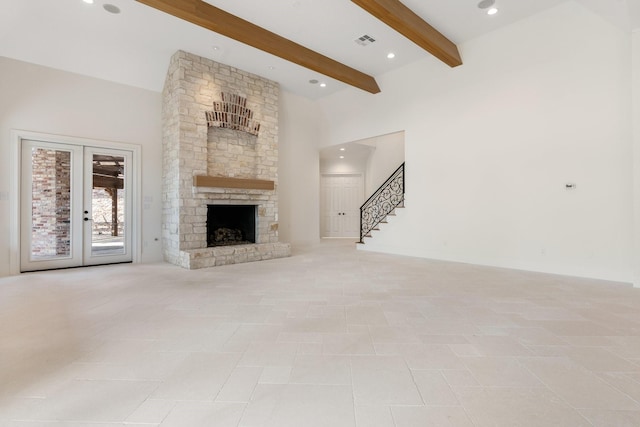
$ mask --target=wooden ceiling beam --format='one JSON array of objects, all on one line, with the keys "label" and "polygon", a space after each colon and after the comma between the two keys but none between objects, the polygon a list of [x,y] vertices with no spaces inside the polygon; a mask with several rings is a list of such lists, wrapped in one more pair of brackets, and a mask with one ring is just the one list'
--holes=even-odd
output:
[{"label": "wooden ceiling beam", "polygon": [[398,0],[351,0],[353,2],[415,43],[451,67],[462,65],[462,61],[457,46],[437,30],[429,24]]},{"label": "wooden ceiling beam", "polygon": [[201,0],[136,0],[139,2],[187,21],[258,49],[358,88],[374,94],[380,92],[380,88],[374,78],[368,75],[307,48],[229,13]]}]

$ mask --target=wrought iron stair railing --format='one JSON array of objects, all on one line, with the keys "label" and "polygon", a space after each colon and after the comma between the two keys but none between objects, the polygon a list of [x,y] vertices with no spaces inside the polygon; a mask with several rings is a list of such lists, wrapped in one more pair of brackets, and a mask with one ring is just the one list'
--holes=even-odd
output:
[{"label": "wrought iron stair railing", "polygon": [[370,237],[370,232],[375,229],[377,225],[384,221],[386,217],[404,202],[405,185],[404,174],[405,164],[403,163],[396,170],[360,208],[360,239],[359,243],[364,243],[364,237]]}]

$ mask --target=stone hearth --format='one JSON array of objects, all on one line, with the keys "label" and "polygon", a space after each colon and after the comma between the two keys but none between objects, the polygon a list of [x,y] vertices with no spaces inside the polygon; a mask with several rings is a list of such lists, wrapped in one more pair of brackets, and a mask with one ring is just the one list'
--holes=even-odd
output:
[{"label": "stone hearth", "polygon": [[[179,50],[171,59],[163,93],[163,253],[166,261],[190,269],[290,256],[290,245],[278,242],[277,167],[278,158],[277,137],[279,88],[276,82]],[[257,205],[256,244],[207,247],[207,205]],[[232,129],[224,123],[219,127],[209,127],[212,109],[219,111],[225,96],[243,104],[240,118],[235,116]]]}]

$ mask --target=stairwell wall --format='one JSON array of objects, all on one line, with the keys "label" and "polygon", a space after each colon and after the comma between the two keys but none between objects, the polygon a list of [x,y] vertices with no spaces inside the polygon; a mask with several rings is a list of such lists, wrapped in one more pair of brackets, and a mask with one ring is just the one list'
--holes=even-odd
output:
[{"label": "stairwell wall", "polygon": [[393,173],[405,160],[404,143],[404,132],[394,132],[394,133],[373,138],[373,142],[375,145],[375,150],[368,159],[366,168],[365,199],[374,193]]}]

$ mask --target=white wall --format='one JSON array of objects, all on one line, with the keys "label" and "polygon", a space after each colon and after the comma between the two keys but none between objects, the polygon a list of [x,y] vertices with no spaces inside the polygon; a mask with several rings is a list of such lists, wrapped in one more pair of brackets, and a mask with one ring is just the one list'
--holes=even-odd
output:
[{"label": "white wall", "polygon": [[285,91],[281,91],[279,111],[279,174],[278,182],[279,210],[279,240],[297,245],[315,244],[319,242],[319,154],[318,147],[326,128],[326,123],[319,108],[310,100]]},{"label": "white wall", "polygon": [[9,275],[9,235],[11,163],[15,161],[12,149],[11,130],[16,129],[60,135],[136,144],[142,146],[142,193],[143,201],[142,224],[142,262],[152,262],[161,260],[160,241],[153,240],[161,237],[161,194],[160,189],[161,175],[161,93],[144,90],[0,57],[0,263],[0,276]]},{"label": "white wall", "polygon": [[375,146],[375,150],[368,159],[366,179],[365,198],[367,198],[375,192],[405,160],[404,141],[404,132],[396,132],[391,134],[379,136],[371,139],[371,143]]},{"label": "white wall", "polygon": [[640,288],[640,28],[632,33],[632,74],[633,78],[632,83],[633,87],[632,94],[632,101],[633,105],[632,112],[634,157],[633,158],[634,182],[634,254],[633,258],[634,272],[634,285]]},{"label": "white wall", "polygon": [[[318,101],[332,126],[325,146],[405,129],[407,208],[393,235],[379,232],[375,242],[364,246],[387,252],[481,264],[624,281],[632,281],[632,193],[629,35],[575,2],[569,2],[460,46],[465,65],[452,70],[430,57],[378,78],[383,93],[373,96],[349,89]],[[565,183],[577,183],[577,190],[565,190]]]}]

